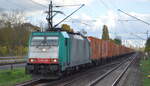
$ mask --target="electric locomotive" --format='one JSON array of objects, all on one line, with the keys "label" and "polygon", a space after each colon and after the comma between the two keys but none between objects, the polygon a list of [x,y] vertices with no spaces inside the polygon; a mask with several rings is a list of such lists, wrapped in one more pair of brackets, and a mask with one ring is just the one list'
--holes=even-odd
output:
[{"label": "electric locomotive", "polygon": [[77,70],[81,67],[83,67],[91,63],[90,56],[90,44],[87,38],[79,34],[75,33],[69,33],[62,31],[55,31],[53,32],[33,32],[30,37],[29,44],[29,48],[28,59],[26,67],[26,72],[29,74],[34,75],[32,76],[44,77],[44,78],[56,76],[60,77],[62,74],[63,73],[72,71]]}]

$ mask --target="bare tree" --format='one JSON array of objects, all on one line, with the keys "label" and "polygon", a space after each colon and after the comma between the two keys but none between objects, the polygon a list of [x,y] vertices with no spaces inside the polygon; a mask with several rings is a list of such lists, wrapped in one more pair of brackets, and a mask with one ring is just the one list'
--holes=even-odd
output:
[{"label": "bare tree", "polygon": [[6,13],[6,11],[2,13],[1,13],[0,17],[1,15],[0,20],[2,21],[7,25],[16,26],[20,25],[25,22],[24,13],[23,11],[15,10],[11,11],[7,11]]}]

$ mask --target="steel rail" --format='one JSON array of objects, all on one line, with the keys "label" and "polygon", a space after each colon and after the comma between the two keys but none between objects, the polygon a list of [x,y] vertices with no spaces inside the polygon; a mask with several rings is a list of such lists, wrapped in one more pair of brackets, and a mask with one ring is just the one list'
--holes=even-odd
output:
[{"label": "steel rail", "polygon": [[15,85],[17,86],[32,86],[36,84],[40,83],[40,79],[37,79],[28,81],[21,83]]},{"label": "steel rail", "polygon": [[135,54],[128,59],[124,61],[117,66],[111,69],[104,74],[93,81],[86,86],[95,86],[99,81],[103,79],[114,71],[118,68],[124,64],[124,62],[125,62],[131,59],[132,57],[133,59],[133,57]]},{"label": "steel rail", "polygon": [[[74,79],[66,82],[66,83],[63,84],[63,86],[71,86],[72,83],[79,80],[81,80],[82,78],[80,78],[78,79],[78,78],[77,79]],[[115,63],[105,64],[105,65],[103,65],[103,66],[99,67],[101,69],[105,68],[105,67],[109,67],[109,66],[117,64],[118,62]],[[87,73],[90,72],[90,73],[93,73],[93,71],[87,71],[82,73]],[[85,77],[89,75],[85,75],[80,77]],[[83,75],[81,74],[81,75]],[[97,68],[98,68],[98,67]]]},{"label": "steel rail", "polygon": [[121,79],[128,69],[130,66],[132,62],[133,64],[134,59],[135,61],[136,56],[134,56],[132,60],[126,67],[123,71],[122,73],[121,71],[121,74],[119,76],[114,82],[111,86],[117,86],[117,85]]},{"label": "steel rail", "polygon": [[[71,79],[71,78],[69,78],[66,80],[64,81],[61,80],[61,81],[53,82],[49,84],[44,86],[52,86],[57,84],[57,86],[61,85],[60,86],[71,86],[73,82],[73,83],[77,81],[79,81],[82,80],[83,77],[87,77],[87,76],[90,76],[88,75],[89,73],[93,73],[94,71],[92,71],[93,69],[90,69],[89,71],[86,71],[84,72],[82,71],[82,73],[80,73],[80,75],[76,75],[76,76],[79,76],[82,75],[82,73],[87,74],[82,76],[80,78]],[[116,65],[119,64],[120,62],[118,62],[118,60],[114,62],[112,62],[108,64],[106,64],[99,67],[96,67],[96,70],[97,68],[103,69],[107,67],[109,67],[113,65]],[[59,83],[60,82],[60,84]],[[121,59],[120,59],[121,60]],[[88,73],[88,74],[87,73]],[[81,78],[82,77],[82,78]],[[71,79],[71,80],[70,79]]]}]

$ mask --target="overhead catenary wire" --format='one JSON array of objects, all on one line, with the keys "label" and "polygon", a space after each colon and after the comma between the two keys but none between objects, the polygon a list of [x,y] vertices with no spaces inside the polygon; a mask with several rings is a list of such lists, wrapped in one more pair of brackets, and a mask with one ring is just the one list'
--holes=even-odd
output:
[{"label": "overhead catenary wire", "polygon": [[[110,5],[115,9],[116,12],[117,10],[116,9],[118,8],[116,5],[117,0],[108,0]],[[112,3],[112,1],[113,1],[113,2]]]},{"label": "overhead catenary wire", "polygon": [[147,40],[142,37],[136,34],[130,33],[132,35],[143,40]]},{"label": "overhead catenary wire", "polygon": [[[10,5],[14,4],[14,6],[19,7],[20,10],[20,7],[24,9],[27,9],[21,5],[16,3],[12,0],[5,0],[9,2],[9,4],[12,4]],[[18,8],[17,9],[18,11]],[[14,11],[15,11],[15,10],[14,9]]]},{"label": "overhead catenary wire", "polygon": [[[118,8],[115,5],[112,4],[112,2],[109,3],[103,0],[97,0],[98,1],[98,4],[102,4],[106,9],[110,11],[111,10],[111,11],[113,10],[113,12],[117,12],[117,10],[116,9]],[[117,21],[117,19],[115,18],[114,21]],[[111,8],[114,8],[114,9]],[[115,33],[116,33],[116,30]],[[115,9],[115,10],[114,9]],[[116,34],[115,34],[116,35]]]},{"label": "overhead catenary wire", "polygon": [[47,8],[49,7],[42,4],[38,3],[32,0],[28,0],[35,4],[45,8]]},{"label": "overhead catenary wire", "polygon": [[123,11],[119,9],[117,10],[131,17],[144,23],[148,25],[150,25],[150,23],[143,20],[132,15]]},{"label": "overhead catenary wire", "polygon": [[56,27],[61,23],[72,15],[84,6],[86,5],[84,4],[82,4],[79,8],[74,11],[69,15],[58,23],[53,27],[55,28]]},{"label": "overhead catenary wire", "polygon": [[[18,8],[15,10],[20,10],[18,9],[23,10],[28,10],[28,8],[23,6],[24,5],[22,5],[18,3],[17,4],[17,0],[16,2],[13,0],[5,0],[9,2],[9,4],[16,6]],[[47,8],[47,6],[39,3],[32,0],[27,0],[30,1],[32,3],[44,8]]]},{"label": "overhead catenary wire", "polygon": [[[81,6],[81,4],[73,5],[69,5],[65,4],[63,5],[57,5],[59,6],[55,5],[57,6],[54,5],[53,7],[63,7],[70,6],[68,7],[73,6]],[[32,0],[29,0],[33,3],[39,5],[39,6],[48,8],[48,6],[38,3]]]},{"label": "overhead catenary wire", "polygon": [[[123,11],[119,9],[118,10],[118,11],[123,13],[137,20],[138,21],[139,21],[149,26],[150,24],[150,23],[143,20],[132,15]],[[148,35],[149,34],[147,29],[146,35],[147,35],[147,40],[149,36]]]},{"label": "overhead catenary wire", "polygon": [[[141,33],[141,32],[140,33],[132,33],[127,31],[126,29],[123,30],[125,31],[125,34],[129,34],[129,35],[132,35],[130,37],[132,36],[132,37],[136,37],[133,39],[133,38],[126,38],[126,36],[124,36],[124,39],[126,39],[126,40],[124,40],[125,45],[127,43],[127,40],[131,40],[133,43],[136,38],[136,40],[139,40],[138,42],[138,44],[143,44],[146,39],[141,36],[139,36],[140,34],[145,34],[145,33]],[[121,21],[120,22],[122,25],[121,26],[123,26],[124,28],[127,28],[126,25],[123,24],[123,22]],[[123,35],[123,34],[120,34],[120,35]],[[136,43],[135,45],[137,45]],[[139,34],[139,35],[136,34]],[[119,33],[118,33],[119,34]],[[140,40],[141,40],[141,41]],[[137,42],[136,42],[137,43]]]},{"label": "overhead catenary wire", "polygon": [[77,5],[67,5],[63,4],[65,5],[53,6],[56,7],[65,7],[70,6],[68,7],[73,6],[81,6],[81,4]]},{"label": "overhead catenary wire", "polygon": [[[136,34],[146,34],[144,33],[130,33],[127,31],[125,31],[125,34],[129,34],[137,38],[142,40],[146,40],[146,39]],[[123,24],[121,25],[124,26],[126,28]]]},{"label": "overhead catenary wire", "polygon": [[108,5],[102,0],[96,0],[99,2],[107,9],[110,9]]}]

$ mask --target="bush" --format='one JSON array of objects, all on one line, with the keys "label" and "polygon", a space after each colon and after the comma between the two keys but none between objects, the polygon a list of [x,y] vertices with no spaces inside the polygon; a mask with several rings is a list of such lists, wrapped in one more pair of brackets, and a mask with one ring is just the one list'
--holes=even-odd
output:
[{"label": "bush", "polygon": [[8,54],[8,50],[6,46],[0,46],[0,56],[6,56]]}]

